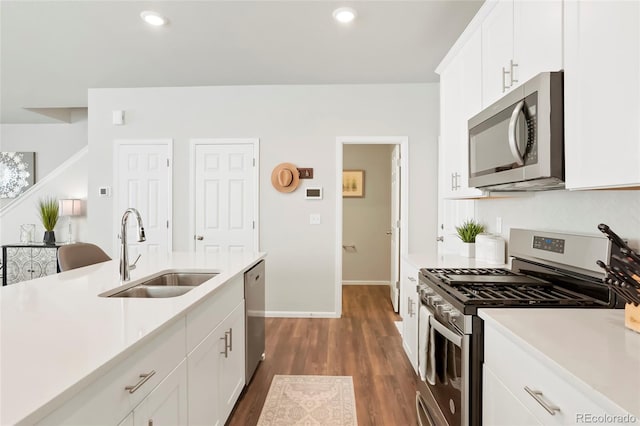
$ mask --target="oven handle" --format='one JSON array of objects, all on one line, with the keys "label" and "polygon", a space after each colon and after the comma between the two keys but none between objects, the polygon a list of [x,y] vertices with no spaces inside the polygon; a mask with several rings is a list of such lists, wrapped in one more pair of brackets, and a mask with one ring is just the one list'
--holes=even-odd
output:
[{"label": "oven handle", "polygon": [[524,166],[524,154],[520,152],[517,142],[516,138],[517,130],[516,126],[518,117],[524,106],[524,100],[519,102],[516,106],[513,111],[509,122],[508,133],[508,138],[510,150],[512,155],[516,162],[520,166]]},{"label": "oven handle", "polygon": [[454,343],[458,347],[462,348],[462,336],[455,333],[447,328],[437,320],[434,316],[430,316],[429,319],[430,325],[433,327],[442,335],[448,340]]},{"label": "oven handle", "polygon": [[[423,400],[421,395],[419,391],[416,391],[416,410],[417,420],[418,426],[435,426],[435,424],[424,401]],[[428,424],[423,423],[421,419],[424,417]],[[425,416],[421,416],[422,412]]]}]

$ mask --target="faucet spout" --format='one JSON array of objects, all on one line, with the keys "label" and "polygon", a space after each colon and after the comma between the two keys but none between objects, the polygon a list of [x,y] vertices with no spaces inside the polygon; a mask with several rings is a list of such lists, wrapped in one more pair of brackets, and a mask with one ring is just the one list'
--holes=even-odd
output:
[{"label": "faucet spout", "polygon": [[124,213],[121,220],[121,231],[120,236],[121,240],[120,261],[120,277],[122,281],[130,281],[130,270],[135,268],[135,265],[129,265],[127,238],[127,225],[129,217],[133,214],[136,219],[138,239],[138,242],[142,242],[146,241],[145,233],[141,216],[138,210],[134,208],[128,208]]}]

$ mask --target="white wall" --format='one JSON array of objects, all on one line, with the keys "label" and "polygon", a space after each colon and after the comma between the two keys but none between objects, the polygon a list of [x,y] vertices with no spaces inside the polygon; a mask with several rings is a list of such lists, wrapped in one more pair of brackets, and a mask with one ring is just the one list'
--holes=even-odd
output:
[{"label": "white wall", "polygon": [[[267,310],[295,312],[334,312],[335,270],[335,207],[336,203],[335,182],[336,136],[409,136],[410,170],[409,250],[434,253],[437,210],[437,141],[439,114],[437,84],[408,84],[401,85],[232,86],[216,87],[113,89],[93,89],[89,91],[89,139],[90,153],[89,190],[89,217],[90,239],[113,253],[114,218],[122,213],[113,211],[113,198],[97,198],[97,187],[113,184],[113,140],[121,138],[174,138],[174,250],[189,250],[192,238],[188,231],[188,143],[190,138],[223,137],[260,137],[261,154],[260,159],[260,249],[268,252]],[[307,183],[324,187],[324,200],[306,201],[301,190],[288,194],[279,193],[270,186],[270,175],[274,165],[287,161],[302,167],[313,167],[315,178]],[[126,125],[117,127],[111,124],[112,110],[126,110]],[[309,226],[309,213],[321,213],[322,225]]]},{"label": "white wall", "polygon": [[528,194],[522,197],[502,199],[480,200],[476,201],[476,209],[479,220],[488,226],[488,232],[496,233],[496,217],[503,217],[503,237],[508,239],[510,228],[518,227],[595,234],[600,234],[597,228],[598,223],[606,223],[619,235],[630,240],[631,246],[640,247],[640,190],[621,190],[619,191],[551,191]]},{"label": "white wall", "polygon": [[343,168],[347,170],[351,169],[364,170],[365,190],[363,198],[343,198],[343,244],[356,246],[355,250],[351,249],[343,250],[343,270],[342,277],[343,281],[384,281],[389,282],[391,273],[390,269],[391,259],[391,241],[390,236],[384,233],[390,229],[391,215],[391,157],[393,146],[387,145],[371,145],[345,144],[343,150]]}]

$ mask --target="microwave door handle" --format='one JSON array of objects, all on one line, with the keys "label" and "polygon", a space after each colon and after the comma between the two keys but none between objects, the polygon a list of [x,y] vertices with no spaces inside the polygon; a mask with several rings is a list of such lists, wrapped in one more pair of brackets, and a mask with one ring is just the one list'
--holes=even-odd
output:
[{"label": "microwave door handle", "polygon": [[518,116],[522,110],[524,106],[524,100],[521,100],[516,106],[513,111],[509,122],[508,135],[509,145],[512,155],[516,162],[520,166],[524,166],[524,161],[523,154],[519,151],[517,140],[517,127],[516,127]]}]

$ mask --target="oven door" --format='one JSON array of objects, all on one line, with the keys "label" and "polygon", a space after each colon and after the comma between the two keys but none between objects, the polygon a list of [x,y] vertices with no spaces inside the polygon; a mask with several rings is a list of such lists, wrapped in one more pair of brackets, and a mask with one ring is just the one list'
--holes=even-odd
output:
[{"label": "oven door", "polygon": [[[425,346],[427,351],[425,371],[425,384],[448,425],[469,425],[469,409],[468,385],[469,375],[469,336],[460,333],[449,328],[442,323],[432,314],[428,317],[429,331],[425,334],[428,341]],[[425,338],[421,332],[420,338]]]}]

